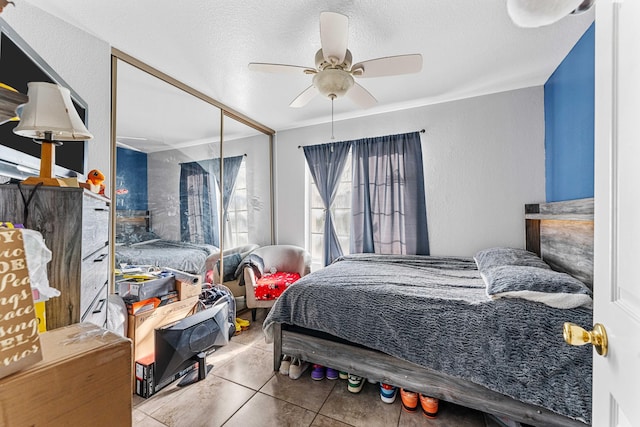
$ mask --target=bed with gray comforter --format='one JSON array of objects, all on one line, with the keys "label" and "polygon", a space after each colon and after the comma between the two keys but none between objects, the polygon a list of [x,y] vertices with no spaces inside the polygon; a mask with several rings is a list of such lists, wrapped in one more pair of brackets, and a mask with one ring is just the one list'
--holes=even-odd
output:
[{"label": "bed with gray comforter", "polygon": [[195,244],[191,243],[157,239],[146,241],[129,245],[120,245],[115,248],[116,265],[149,265],[159,267],[166,267],[193,274],[204,274],[206,261],[211,256],[219,252],[219,250],[216,246],[204,244]]},{"label": "bed with gray comforter", "polygon": [[[278,323],[308,328],[376,350],[406,361],[475,383],[519,401],[546,408],[553,412],[588,424],[591,417],[591,380],[592,350],[589,346],[571,347],[563,342],[562,323],[569,321],[584,326],[592,326],[592,311],[589,307],[555,308],[544,303],[507,295],[508,297],[491,296],[473,258],[408,256],[362,254],[342,257],[330,266],[304,277],[286,290],[272,308],[264,323],[264,330],[268,340],[273,338],[274,325]],[[560,290],[562,296],[568,291]]]}]

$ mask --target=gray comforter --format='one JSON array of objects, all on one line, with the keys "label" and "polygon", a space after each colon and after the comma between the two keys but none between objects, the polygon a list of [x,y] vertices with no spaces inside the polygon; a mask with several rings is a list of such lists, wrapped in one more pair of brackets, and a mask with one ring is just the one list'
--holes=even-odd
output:
[{"label": "gray comforter", "polygon": [[540,303],[518,299],[489,300],[484,285],[472,258],[404,256],[362,254],[346,256],[329,266],[302,278],[286,290],[274,305],[264,323],[264,329],[267,339],[272,339],[272,327],[275,322],[300,326],[324,332],[435,370],[476,383],[521,401],[541,406],[562,415],[589,423],[591,415],[591,380],[592,350],[589,346],[571,347],[563,342],[562,326],[567,320],[588,328],[592,323],[592,311],[584,308],[561,310]]},{"label": "gray comforter", "polygon": [[218,248],[212,245],[190,243],[165,240],[154,240],[127,246],[117,246],[115,252],[117,267],[121,264],[136,265],[151,265],[159,267],[166,267],[185,272],[195,274],[204,274],[206,260],[211,255],[219,252]]}]

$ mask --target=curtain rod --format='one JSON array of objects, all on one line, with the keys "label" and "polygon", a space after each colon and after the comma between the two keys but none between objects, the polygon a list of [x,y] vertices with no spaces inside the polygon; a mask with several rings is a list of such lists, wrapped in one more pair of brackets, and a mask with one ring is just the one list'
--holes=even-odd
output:
[{"label": "curtain rod", "polygon": [[[190,163],[195,163],[202,162],[210,160],[217,160],[220,158],[218,157],[216,158],[200,160],[196,160],[187,162],[179,162],[178,164],[180,165]],[[246,153],[243,154],[238,156],[247,157],[248,157],[248,154]],[[233,157],[239,157],[237,156],[230,156]],[[2,161],[1,159],[0,161]]]},{"label": "curtain rod", "polygon": [[[426,133],[426,131],[424,128],[418,131],[416,132],[422,133]],[[302,145],[298,145],[297,149],[298,148],[299,149],[303,147]]]}]

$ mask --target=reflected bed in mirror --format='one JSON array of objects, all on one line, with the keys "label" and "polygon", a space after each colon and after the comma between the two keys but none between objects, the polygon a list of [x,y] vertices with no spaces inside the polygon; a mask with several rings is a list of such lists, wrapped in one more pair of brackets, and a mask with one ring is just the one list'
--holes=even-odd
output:
[{"label": "reflected bed in mirror", "polygon": [[162,239],[151,230],[150,216],[148,211],[128,210],[118,210],[116,220],[116,248],[115,252],[116,266],[120,268],[132,265],[140,265],[160,267],[166,267],[194,274],[204,274],[207,263],[210,257],[218,253],[219,249],[215,245],[193,243]]}]

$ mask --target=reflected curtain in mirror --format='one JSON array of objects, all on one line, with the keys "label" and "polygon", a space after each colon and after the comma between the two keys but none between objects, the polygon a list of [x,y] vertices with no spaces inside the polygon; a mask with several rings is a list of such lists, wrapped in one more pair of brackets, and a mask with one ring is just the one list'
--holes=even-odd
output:
[{"label": "reflected curtain in mirror", "polygon": [[[225,157],[223,161],[222,205],[223,211],[224,227],[225,247],[232,247],[237,243],[233,242],[232,235],[228,221],[228,212],[233,193],[238,175],[244,156],[236,156],[232,157]],[[219,159],[211,159],[212,174],[215,176],[218,187],[220,186],[219,180],[220,174],[220,164]]]},{"label": "reflected curtain in mirror", "polygon": [[429,251],[422,154],[420,136],[418,132],[404,134],[364,139],[353,141],[352,159],[353,163],[352,228],[350,246],[351,253],[413,254],[428,255]]},{"label": "reflected curtain in mirror", "polygon": [[200,162],[181,163],[180,180],[180,214],[181,240],[186,242],[211,244],[219,247],[218,219],[216,197],[212,191],[216,188],[211,171],[204,168]]}]

